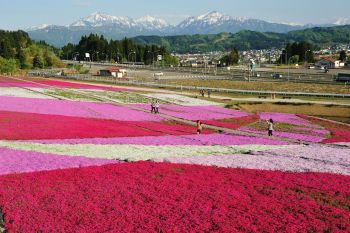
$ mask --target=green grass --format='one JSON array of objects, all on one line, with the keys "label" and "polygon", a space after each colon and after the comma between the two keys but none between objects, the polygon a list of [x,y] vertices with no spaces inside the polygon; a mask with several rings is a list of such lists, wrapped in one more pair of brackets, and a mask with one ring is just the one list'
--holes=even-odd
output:
[{"label": "green grass", "polygon": [[[279,122],[274,124],[274,129],[279,132],[298,133],[305,134],[309,134],[313,131],[301,130],[303,129],[296,129],[299,128],[309,128],[305,126],[303,127],[291,124],[285,123],[279,123]],[[266,131],[268,126],[266,122],[261,120],[248,125],[249,128],[252,128],[258,131]]]},{"label": "green grass", "polygon": [[[115,101],[122,103],[142,103],[146,104],[151,102],[152,100],[152,98],[144,96],[140,94],[132,92],[118,92],[104,91],[102,92],[94,92],[94,96],[95,95],[102,97],[106,97]],[[164,104],[166,102],[160,101],[158,101],[162,104]]]},{"label": "green grass", "polygon": [[72,100],[85,100],[96,101],[96,98],[90,97],[89,97],[85,95],[80,94],[73,91],[55,90],[49,90],[45,93],[47,94]]},{"label": "green grass", "polygon": [[346,94],[350,94],[350,88],[349,86],[334,84],[321,84],[303,83],[281,82],[246,82],[242,81],[220,80],[167,80],[165,84],[170,84],[188,86],[193,86],[213,88],[220,88],[237,89],[246,90],[269,91],[308,92],[313,93],[331,93]]},{"label": "green grass", "polygon": [[243,101],[239,102],[235,102],[231,102],[226,104],[226,108],[239,109],[253,113],[262,112],[275,112],[295,114],[307,115],[319,117],[329,119],[346,123],[350,123],[350,106],[325,105],[311,104],[290,104],[282,103],[284,104],[274,103],[250,102],[245,102]]}]

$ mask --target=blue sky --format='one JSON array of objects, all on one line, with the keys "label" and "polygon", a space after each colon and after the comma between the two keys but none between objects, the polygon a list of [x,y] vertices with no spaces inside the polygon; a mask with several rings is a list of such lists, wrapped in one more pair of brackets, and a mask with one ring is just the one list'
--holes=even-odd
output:
[{"label": "blue sky", "polygon": [[100,12],[113,15],[126,16],[133,18],[149,15],[160,17],[173,24],[175,24],[187,17],[200,15],[210,11],[218,11],[236,17],[243,17],[256,18],[275,22],[298,23],[330,23],[335,21],[340,18],[349,18],[350,0],[339,0],[335,1],[323,0],[248,0],[241,1],[231,0],[125,0],[57,0],[53,1],[47,0],[0,0],[0,29],[22,29],[43,24],[67,25],[94,12]]}]

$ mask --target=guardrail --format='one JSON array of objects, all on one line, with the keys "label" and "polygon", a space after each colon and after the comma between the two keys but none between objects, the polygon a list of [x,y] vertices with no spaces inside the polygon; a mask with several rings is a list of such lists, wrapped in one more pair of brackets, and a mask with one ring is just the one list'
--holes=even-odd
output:
[{"label": "guardrail", "polygon": [[167,88],[186,90],[198,90],[198,91],[202,89],[206,90],[210,90],[214,92],[237,93],[242,94],[267,95],[271,95],[294,96],[307,96],[318,97],[339,98],[350,98],[350,94],[346,94],[326,93],[313,93],[297,92],[293,92],[271,91],[265,91],[245,90],[235,89],[215,88],[203,87],[189,86],[177,85],[165,84],[149,83],[145,82],[125,81],[115,81],[114,83],[127,85],[148,86],[150,87]]},{"label": "guardrail", "polygon": [[132,81],[125,81],[119,80],[115,78],[110,77],[106,77],[87,75],[73,74],[75,75],[65,75],[51,74],[46,72],[36,71],[31,71],[27,73],[29,76],[52,77],[52,78],[69,79],[85,81],[94,81],[115,84],[130,85],[151,87],[162,88],[178,89],[183,90],[193,90],[198,91],[202,89],[207,90],[211,90],[212,92],[227,93],[232,93],[250,95],[270,95],[293,96],[318,97],[333,98],[350,98],[350,94],[324,93],[318,93],[296,92],[274,91],[268,91],[246,90],[236,89],[218,88],[214,88],[195,86],[188,86],[168,84],[162,84],[150,82]]}]

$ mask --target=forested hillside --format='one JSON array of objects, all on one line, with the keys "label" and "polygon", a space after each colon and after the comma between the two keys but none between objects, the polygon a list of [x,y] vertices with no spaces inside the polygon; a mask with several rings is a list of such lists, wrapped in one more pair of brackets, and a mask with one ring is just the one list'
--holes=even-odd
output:
[{"label": "forested hillside", "polygon": [[319,46],[337,43],[350,43],[350,25],[342,26],[323,28],[316,28],[294,31],[285,34],[266,32],[266,33],[250,31],[245,30],[234,34],[226,33],[203,35],[197,35],[169,36],[165,37],[153,36],[140,36],[131,39],[138,44],[155,44],[163,46],[169,50],[181,53],[193,52],[202,51],[200,52],[217,51],[227,51],[233,48],[237,48],[238,50],[261,49],[265,49],[283,47],[289,42],[300,42],[304,41]]},{"label": "forested hillside", "polygon": [[60,60],[56,55],[58,50],[42,42],[33,42],[29,37],[27,33],[23,31],[6,31],[0,30],[0,73],[14,73],[18,69],[44,68],[49,67],[59,67],[63,65]]}]

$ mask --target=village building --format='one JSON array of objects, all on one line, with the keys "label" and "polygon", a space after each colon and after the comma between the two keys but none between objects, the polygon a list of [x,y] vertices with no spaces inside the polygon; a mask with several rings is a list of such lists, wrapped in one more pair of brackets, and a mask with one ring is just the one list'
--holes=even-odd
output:
[{"label": "village building", "polygon": [[344,67],[345,63],[340,61],[341,60],[337,60],[332,58],[324,58],[321,60],[314,64],[319,67],[323,67],[332,69],[335,68],[339,68]]},{"label": "village building", "polygon": [[110,67],[105,68],[107,69],[102,69],[99,71],[99,75],[102,76],[109,76],[117,78],[123,78],[126,74],[126,70],[122,69],[121,69],[118,67],[114,66],[110,66]]}]

